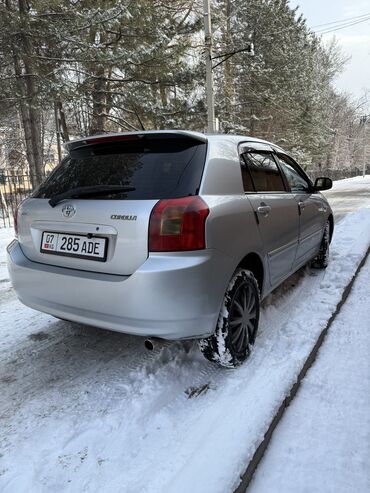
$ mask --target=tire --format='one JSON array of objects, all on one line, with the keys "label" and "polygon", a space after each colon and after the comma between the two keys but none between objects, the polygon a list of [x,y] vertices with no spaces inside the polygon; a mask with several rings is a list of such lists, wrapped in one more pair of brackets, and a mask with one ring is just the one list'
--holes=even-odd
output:
[{"label": "tire", "polygon": [[260,301],[258,285],[254,275],[250,271],[243,269],[238,269],[233,276],[226,291],[220,313],[215,333],[211,336],[205,339],[199,341],[200,350],[207,359],[223,367],[234,368],[244,362],[250,354],[251,348],[255,340],[258,326],[260,310]]},{"label": "tire", "polygon": [[313,259],[311,263],[311,267],[318,269],[326,269],[328,265],[329,261],[329,256],[330,234],[330,223],[331,222],[327,221],[324,230],[323,236],[320,247],[318,255]]}]

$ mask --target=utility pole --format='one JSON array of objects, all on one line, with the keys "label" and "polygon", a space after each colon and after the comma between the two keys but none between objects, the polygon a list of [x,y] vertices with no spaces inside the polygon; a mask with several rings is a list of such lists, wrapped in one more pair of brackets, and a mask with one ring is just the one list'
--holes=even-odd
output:
[{"label": "utility pole", "polygon": [[207,120],[208,122],[207,129],[209,133],[215,133],[215,122],[214,99],[213,84],[212,61],[212,42],[211,19],[210,0],[204,0],[204,16],[205,38],[206,71],[206,92],[207,114]]}]

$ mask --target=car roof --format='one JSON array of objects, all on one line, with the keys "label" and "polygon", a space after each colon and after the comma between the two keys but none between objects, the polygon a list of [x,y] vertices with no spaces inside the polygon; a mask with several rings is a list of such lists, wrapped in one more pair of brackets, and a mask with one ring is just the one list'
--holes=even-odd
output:
[{"label": "car roof", "polygon": [[112,141],[118,140],[123,137],[138,136],[154,136],[158,135],[158,137],[167,135],[169,137],[186,137],[203,142],[210,142],[210,143],[219,141],[220,139],[233,142],[237,145],[242,142],[252,142],[269,145],[275,149],[284,152],[280,147],[275,144],[268,141],[251,136],[245,135],[224,134],[218,133],[203,133],[194,131],[182,130],[150,130],[146,131],[141,131],[100,134],[83,138],[76,139],[65,143],[65,147],[69,150],[78,147],[88,145],[92,143],[106,142],[112,139]]}]

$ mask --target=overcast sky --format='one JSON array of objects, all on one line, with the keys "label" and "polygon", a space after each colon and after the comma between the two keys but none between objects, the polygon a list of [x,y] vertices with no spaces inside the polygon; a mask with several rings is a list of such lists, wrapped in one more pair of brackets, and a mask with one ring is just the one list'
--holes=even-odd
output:
[{"label": "overcast sky", "polygon": [[[323,39],[327,40],[335,36],[345,55],[350,55],[351,59],[347,64],[343,72],[338,78],[336,82],[338,89],[351,93],[357,98],[361,97],[367,89],[370,94],[370,20],[335,32],[323,35]],[[324,28],[314,28],[318,25],[335,21],[345,20],[357,16],[370,13],[370,0],[290,0],[291,7],[299,6],[299,10],[307,20],[308,26],[316,30]],[[335,25],[324,27],[335,29]]]}]

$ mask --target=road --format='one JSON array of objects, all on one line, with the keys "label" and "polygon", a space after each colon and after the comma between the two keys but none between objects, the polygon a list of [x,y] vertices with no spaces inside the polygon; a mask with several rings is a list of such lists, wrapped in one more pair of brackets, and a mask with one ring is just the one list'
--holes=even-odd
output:
[{"label": "road", "polygon": [[333,209],[336,222],[340,221],[347,213],[352,212],[363,206],[363,204],[370,200],[370,175],[368,175],[364,178],[358,176],[354,179],[346,180],[342,180],[334,183],[333,189],[323,192],[329,201]]}]

